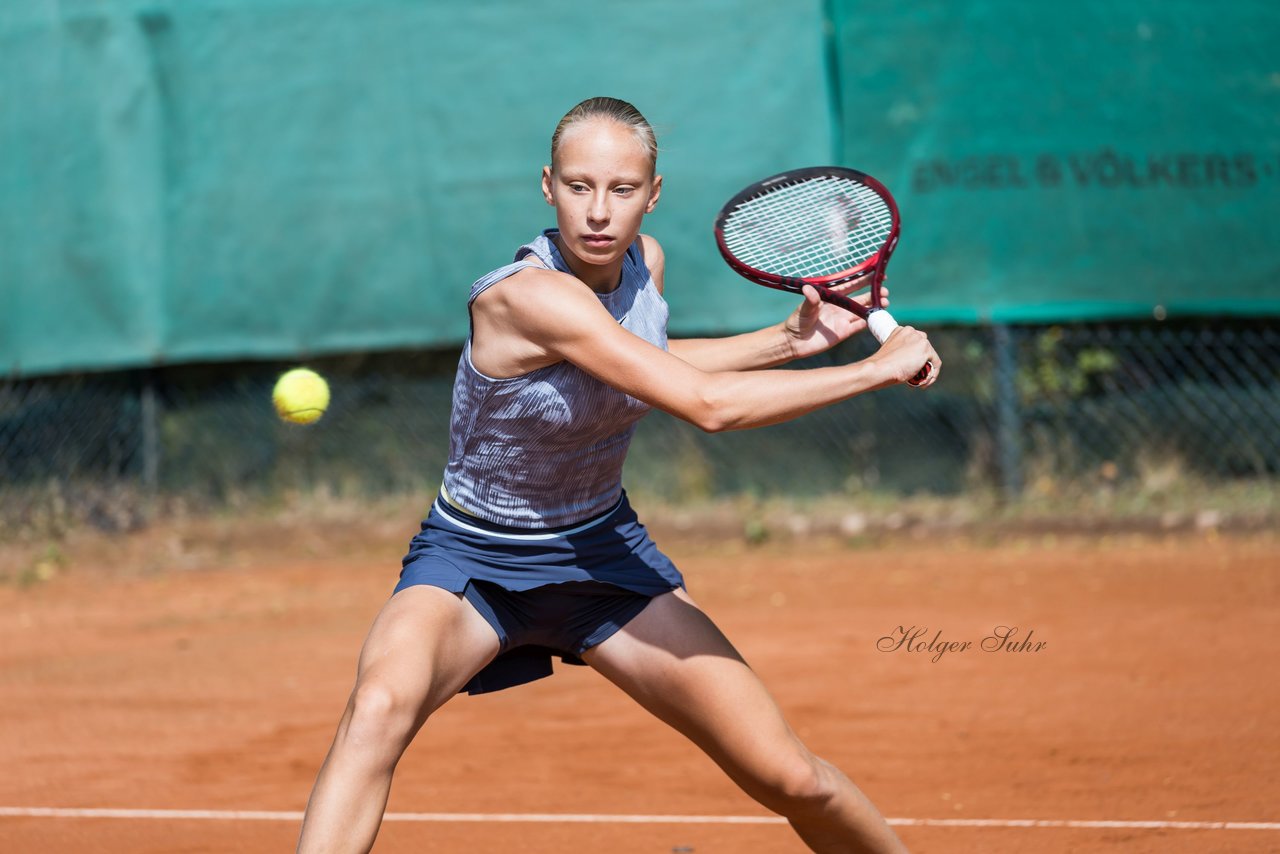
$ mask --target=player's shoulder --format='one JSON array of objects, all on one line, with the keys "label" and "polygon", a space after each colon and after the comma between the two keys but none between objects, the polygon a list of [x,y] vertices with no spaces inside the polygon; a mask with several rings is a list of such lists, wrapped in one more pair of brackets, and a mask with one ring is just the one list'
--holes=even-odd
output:
[{"label": "player's shoulder", "polygon": [[540,266],[529,266],[514,273],[491,286],[475,299],[472,310],[516,315],[546,311],[552,304],[579,296],[582,289],[578,280],[570,274]]},{"label": "player's shoulder", "polygon": [[509,290],[519,290],[522,296],[527,292],[532,296],[557,293],[569,289],[577,290],[576,285],[580,285],[580,281],[571,274],[560,270],[539,266],[530,266],[513,274],[506,281],[513,285]]},{"label": "player's shoulder", "polygon": [[643,259],[649,266],[660,265],[664,260],[665,256],[662,248],[658,240],[650,235],[641,233],[639,236],[640,252]]},{"label": "player's shoulder", "polygon": [[661,246],[657,239],[647,234],[640,234],[639,240],[641,259],[649,271],[659,292],[663,291],[665,267],[665,255]]}]

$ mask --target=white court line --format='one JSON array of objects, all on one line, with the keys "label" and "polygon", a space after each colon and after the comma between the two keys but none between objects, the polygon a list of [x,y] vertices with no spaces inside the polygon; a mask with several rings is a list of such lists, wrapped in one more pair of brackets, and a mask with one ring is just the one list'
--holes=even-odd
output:
[{"label": "white court line", "polygon": [[[393,813],[384,815],[384,821],[459,823],[623,823],[646,824],[783,824],[786,820],[775,816],[645,815],[502,813]],[[888,818],[887,823],[895,826],[1011,828],[1146,829],[1209,830],[1280,830],[1280,822],[1204,821],[1047,820],[1033,819],[944,819]],[[153,819],[168,820],[245,820],[300,821],[304,814],[300,811],[265,811],[114,809],[21,807],[0,807],[0,817]]]}]

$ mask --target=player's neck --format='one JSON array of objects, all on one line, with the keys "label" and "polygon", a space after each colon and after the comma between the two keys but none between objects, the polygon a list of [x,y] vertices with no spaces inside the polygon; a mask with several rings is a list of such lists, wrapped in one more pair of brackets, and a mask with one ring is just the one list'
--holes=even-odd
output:
[{"label": "player's neck", "polygon": [[573,275],[598,294],[612,293],[621,283],[621,276],[624,258],[620,257],[607,265],[596,265],[585,262],[568,250],[561,238],[557,235],[554,240],[557,248]]}]

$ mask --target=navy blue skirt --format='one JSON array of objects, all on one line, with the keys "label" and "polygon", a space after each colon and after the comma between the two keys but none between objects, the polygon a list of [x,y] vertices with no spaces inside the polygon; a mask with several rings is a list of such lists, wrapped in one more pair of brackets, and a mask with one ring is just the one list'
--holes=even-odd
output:
[{"label": "navy blue skirt", "polygon": [[434,585],[466,597],[493,627],[501,643],[499,655],[462,689],[473,694],[502,689],[551,675],[553,655],[573,664],[581,664],[580,653],[606,639],[642,610],[653,597],[684,586],[684,579],[671,560],[658,549],[630,506],[624,493],[614,508],[585,522],[553,529],[533,530],[502,526],[471,517],[437,499],[409,547],[395,592],[419,584]]}]

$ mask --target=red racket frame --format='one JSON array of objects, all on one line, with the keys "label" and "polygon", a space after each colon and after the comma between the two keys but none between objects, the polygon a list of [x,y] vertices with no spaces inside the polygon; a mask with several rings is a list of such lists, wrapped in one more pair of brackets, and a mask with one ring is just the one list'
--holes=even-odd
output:
[{"label": "red racket frame", "polygon": [[[805,284],[812,286],[823,300],[849,311],[868,321],[874,312],[883,311],[881,288],[889,260],[899,241],[901,223],[896,201],[885,185],[867,173],[844,167],[825,166],[803,168],[780,173],[749,185],[726,202],[717,216],[714,230],[718,248],[726,263],[737,273],[751,282],[800,295]],[[874,254],[853,267],[820,277],[788,277],[760,270],[738,259],[728,247],[724,234],[724,224],[740,205],[782,183],[811,179],[817,177],[832,177],[850,179],[873,190],[886,202],[891,214],[891,227],[883,245]],[[865,306],[846,296],[830,291],[831,287],[870,276],[870,306]],[[919,385],[932,374],[933,365],[927,362],[908,383],[914,386]]]},{"label": "red racket frame", "polygon": [[[715,220],[715,235],[718,248],[726,263],[740,275],[760,285],[798,294],[806,284],[813,286],[823,300],[850,311],[865,319],[870,313],[883,308],[879,285],[883,282],[888,261],[898,242],[900,231],[900,218],[896,202],[887,188],[878,180],[863,172],[843,167],[810,167],[783,172],[752,184],[727,201]],[[816,177],[834,177],[851,179],[871,189],[885,200],[891,213],[891,230],[885,242],[877,252],[856,266],[821,277],[786,277],[760,270],[739,260],[728,247],[724,235],[724,224],[738,206],[782,183],[810,179]],[[845,283],[871,275],[871,306],[866,307],[843,295],[830,290],[831,286]]]}]

